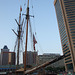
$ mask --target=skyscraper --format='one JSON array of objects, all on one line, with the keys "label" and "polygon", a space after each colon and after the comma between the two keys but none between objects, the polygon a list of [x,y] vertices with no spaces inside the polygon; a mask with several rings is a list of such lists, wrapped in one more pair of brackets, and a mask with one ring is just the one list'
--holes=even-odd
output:
[{"label": "skyscraper", "polygon": [[2,48],[4,49],[1,49],[1,64],[3,65],[7,65],[8,63],[8,53],[3,53],[5,52],[9,52],[9,50],[7,46],[6,45]]},{"label": "skyscraper", "polygon": [[[37,54],[38,56],[37,52],[27,51],[27,53],[26,57],[27,55],[26,60],[26,65],[31,65],[32,66],[37,64]],[[25,63],[25,59],[24,61],[25,57],[24,59],[25,55],[25,52],[23,52],[23,64]]]},{"label": "skyscraper", "polygon": [[54,4],[56,12],[58,24],[60,35],[62,47],[63,53],[64,54],[68,57],[64,58],[65,66],[66,71],[74,71],[75,73],[75,0],[54,0]]},{"label": "skyscraper", "polygon": [[15,52],[9,52],[9,50],[7,46],[6,45],[2,48],[4,49],[1,49],[1,65],[10,65],[8,64],[12,65],[15,65]]}]

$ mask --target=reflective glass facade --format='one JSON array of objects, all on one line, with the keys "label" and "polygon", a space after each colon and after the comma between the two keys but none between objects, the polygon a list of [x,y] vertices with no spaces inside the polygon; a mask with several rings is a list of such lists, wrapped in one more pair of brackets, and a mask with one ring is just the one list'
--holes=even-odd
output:
[{"label": "reflective glass facade", "polygon": [[[62,47],[63,51],[63,55],[64,53],[67,57],[63,60],[65,61],[65,65],[66,71],[71,70],[73,70],[75,73],[75,52],[74,54],[75,50],[75,0],[54,0],[54,3],[57,17],[58,25],[60,34]],[[67,67],[69,66],[72,65],[72,68]]]},{"label": "reflective glass facade", "polygon": [[[75,46],[75,40],[74,42],[75,38],[75,0],[64,0],[64,3],[67,16],[68,22],[69,26],[68,24],[70,32],[72,38],[73,44],[73,46]],[[75,47],[74,47],[74,48],[75,48]]]}]

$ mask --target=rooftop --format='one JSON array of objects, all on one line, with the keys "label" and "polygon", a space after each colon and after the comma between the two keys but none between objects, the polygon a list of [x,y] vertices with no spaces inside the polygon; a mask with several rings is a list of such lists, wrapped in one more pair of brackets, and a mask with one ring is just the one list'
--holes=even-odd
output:
[{"label": "rooftop", "polygon": [[4,49],[8,49],[7,45],[6,45],[2,48]]}]

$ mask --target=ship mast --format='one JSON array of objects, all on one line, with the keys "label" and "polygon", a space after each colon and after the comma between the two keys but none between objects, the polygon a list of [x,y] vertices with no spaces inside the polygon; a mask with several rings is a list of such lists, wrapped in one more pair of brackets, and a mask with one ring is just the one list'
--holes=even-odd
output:
[{"label": "ship mast", "polygon": [[19,22],[18,29],[19,27],[18,32],[18,45],[17,56],[17,67],[19,64],[19,55],[20,47],[20,43],[21,31],[21,27],[20,23],[21,19],[21,6],[20,9],[20,13],[19,18]]},{"label": "ship mast", "polygon": [[25,58],[24,63],[25,61],[24,66],[24,71],[26,71],[26,59],[27,51],[27,47],[28,35],[28,27],[29,15],[29,0],[28,0],[27,9],[26,18],[27,22],[26,29],[26,38],[25,51],[25,56],[24,60]]},{"label": "ship mast", "polygon": [[[12,28],[12,30],[16,35],[18,39],[18,43],[17,52],[17,68],[18,70],[19,61],[19,57],[20,45],[21,33],[21,23],[20,25],[21,19],[21,14],[22,8],[20,6],[20,11],[19,20],[19,24],[15,18],[15,20],[18,26],[18,33],[16,33]],[[16,43],[15,48],[17,44],[17,40]],[[14,50],[15,52],[15,49]]]}]

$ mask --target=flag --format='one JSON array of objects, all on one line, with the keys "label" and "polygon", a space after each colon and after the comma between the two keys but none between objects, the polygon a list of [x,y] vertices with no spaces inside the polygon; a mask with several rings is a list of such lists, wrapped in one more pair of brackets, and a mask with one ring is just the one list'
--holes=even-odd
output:
[{"label": "flag", "polygon": [[35,45],[37,42],[33,33],[33,47],[35,51]]},{"label": "flag", "polygon": [[22,11],[22,7],[20,5],[20,11]]},{"label": "flag", "polygon": [[33,41],[35,45],[37,42],[33,33]]}]

